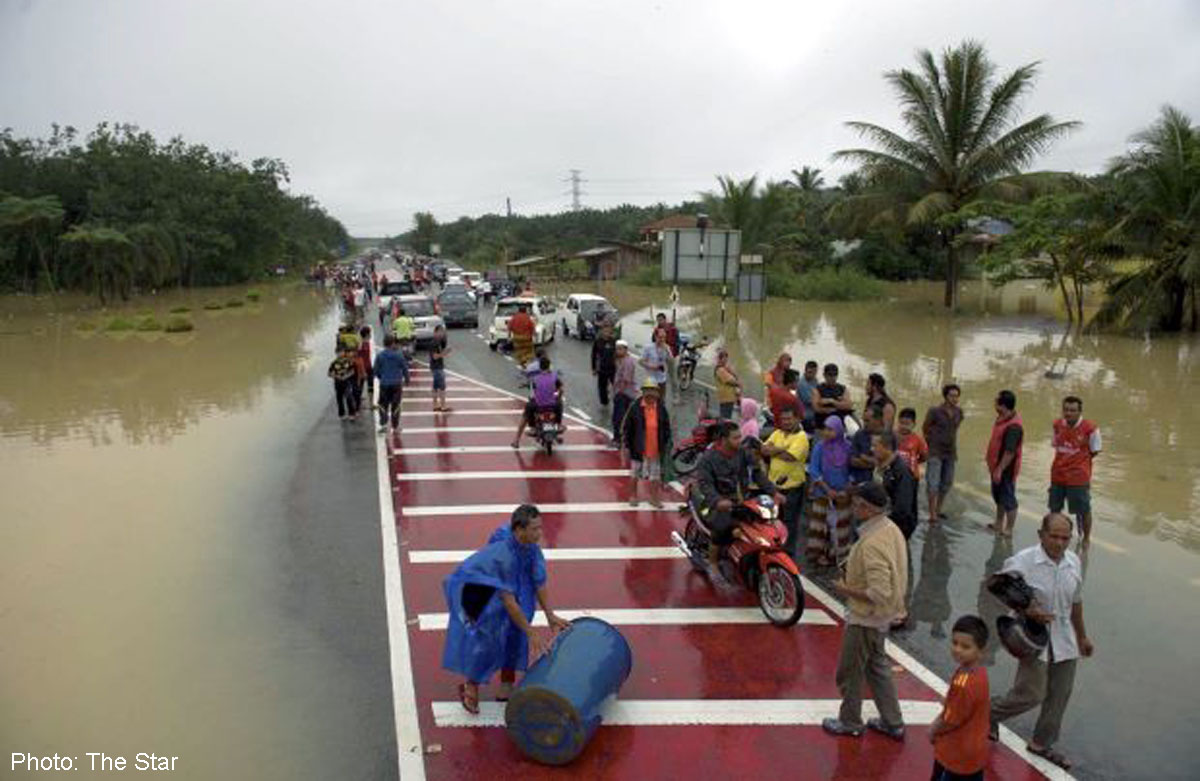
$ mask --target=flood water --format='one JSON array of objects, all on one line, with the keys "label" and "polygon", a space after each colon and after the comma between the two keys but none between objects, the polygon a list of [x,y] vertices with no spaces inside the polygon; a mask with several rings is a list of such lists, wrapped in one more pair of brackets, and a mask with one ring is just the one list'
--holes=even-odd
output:
[{"label": "flood water", "polygon": [[[0,735],[13,739],[12,751],[55,753],[158,751],[194,759],[183,777],[262,778],[335,777],[330,736],[352,729],[360,715],[337,696],[355,675],[355,656],[311,631],[288,550],[286,497],[296,490],[297,464],[285,454],[303,441],[329,401],[324,373],[335,315],[330,300],[305,286],[267,287],[261,304],[209,314],[198,308],[212,293],[187,295],[198,329],[185,335],[78,333],[71,318],[47,316],[47,304],[23,299],[0,300],[0,634]],[[858,401],[868,372],[884,373],[892,398],[922,415],[948,380],[961,384],[966,420],[961,431],[958,485],[948,507],[955,520],[935,535],[914,537],[916,631],[905,642],[942,675],[948,673],[945,631],[954,614],[977,611],[980,577],[1008,552],[981,529],[991,513],[982,458],[996,390],[1014,389],[1027,433],[1016,546],[1034,544],[1034,517],[1042,514],[1050,462],[1049,429],[1064,394],[1080,394],[1106,440],[1094,475],[1095,543],[1088,561],[1087,615],[1098,656],[1081,667],[1062,743],[1082,764],[1080,778],[1129,778],[1148,756],[1162,778],[1187,777],[1199,753],[1180,725],[1194,716],[1191,679],[1180,693],[1179,674],[1193,668],[1200,627],[1200,410],[1193,398],[1200,375],[1200,343],[1193,337],[1066,336],[1049,293],[1020,282],[1001,291],[967,290],[967,313],[951,318],[940,310],[936,285],[895,285],[887,303],[772,302],[729,307],[723,331],[717,299],[685,290],[679,311],[682,330],[711,336],[706,361],[725,343],[744,380],[770,366],[782,349],[803,360],[836,361]],[[626,339],[644,344],[653,308],[666,305],[665,290],[596,285],[625,315]],[[992,674],[993,692],[1006,689],[1014,666],[1001,651]],[[169,296],[152,303],[162,313],[180,301]]]}]

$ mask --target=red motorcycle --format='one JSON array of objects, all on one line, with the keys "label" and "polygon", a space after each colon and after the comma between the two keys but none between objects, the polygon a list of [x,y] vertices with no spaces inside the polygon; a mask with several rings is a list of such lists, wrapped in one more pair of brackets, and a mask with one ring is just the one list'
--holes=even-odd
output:
[{"label": "red motorcycle", "polygon": [[[735,580],[757,595],[760,607],[768,620],[778,627],[789,627],[797,623],[803,615],[805,596],[798,566],[783,548],[787,540],[787,532],[778,521],[777,506],[773,498],[765,494],[747,498],[732,509],[735,525],[733,542],[725,548],[720,563],[721,572],[727,575],[731,569]],[[685,524],[682,537],[677,531],[671,531],[672,540],[687,555],[698,570],[707,571],[707,555],[711,540],[711,532],[704,524],[689,496],[689,502],[681,508],[680,517]]]},{"label": "red motorcycle", "polygon": [[715,431],[720,420],[711,414],[709,407],[709,398],[706,392],[703,402],[697,409],[698,420],[689,437],[680,442],[672,451],[673,464],[676,475],[681,477],[691,473],[698,465],[700,458],[715,438]]}]

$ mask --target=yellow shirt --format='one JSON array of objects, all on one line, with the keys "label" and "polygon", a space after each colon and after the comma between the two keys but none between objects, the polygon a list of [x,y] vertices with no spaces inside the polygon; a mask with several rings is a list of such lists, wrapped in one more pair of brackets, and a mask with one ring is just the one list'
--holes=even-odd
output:
[{"label": "yellow shirt", "polygon": [[781,490],[791,490],[802,486],[806,478],[806,467],[809,451],[808,435],[801,428],[791,434],[780,429],[775,429],[765,443],[782,449],[794,457],[796,461],[787,461],[778,457],[770,458],[769,477]]},{"label": "yellow shirt", "polygon": [[726,381],[722,376],[720,372],[714,369],[714,375],[717,392],[717,399],[719,404],[732,403],[737,400],[738,387],[736,382]]}]

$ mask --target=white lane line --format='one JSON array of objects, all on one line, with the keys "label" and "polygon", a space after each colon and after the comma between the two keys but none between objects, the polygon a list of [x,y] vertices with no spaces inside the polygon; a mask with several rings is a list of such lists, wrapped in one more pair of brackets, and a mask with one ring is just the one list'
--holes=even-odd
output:
[{"label": "white lane line", "polygon": [[[481,445],[477,446],[414,447],[393,449],[393,454],[398,455],[464,454],[517,453],[525,453],[542,452],[542,448],[530,445],[524,446],[518,451],[513,449],[508,445]],[[555,446],[555,452],[618,452],[603,444],[564,444]]]},{"label": "white lane line", "polygon": [[460,416],[467,415],[482,416],[505,417],[519,416],[523,415],[523,410],[513,408],[509,409],[453,409],[448,413],[431,409],[419,410],[402,410],[402,416],[407,420],[416,417],[431,417],[449,414]]},{"label": "white lane line", "polygon": [[399,777],[409,781],[423,781],[425,774],[423,747],[419,726],[414,683],[414,678],[402,581],[398,540],[397,536],[385,437],[379,436],[376,441],[377,472],[381,528],[384,584],[398,762]]},{"label": "white lane line", "polygon": [[[618,626],[740,624],[770,624],[758,607],[710,607],[706,608],[610,609],[560,609],[555,612],[567,621],[586,616],[594,617]],[[423,631],[444,631],[448,625],[449,613],[421,613],[419,617],[419,628]],[[804,611],[799,623],[810,625],[835,626],[837,622],[824,610],[809,608]],[[532,626],[547,626],[544,613],[540,611],[532,622]]]},{"label": "white lane line", "polygon": [[590,422],[592,419],[590,415],[581,409],[577,407],[570,407],[572,413],[573,413],[582,420]]},{"label": "white lane line", "polygon": [[[459,402],[496,402],[513,403],[513,400],[500,396],[493,397],[463,396],[448,395],[445,400],[449,401]],[[406,392],[401,402],[402,407],[406,405],[426,404],[432,402],[433,395],[411,395]]]},{"label": "white lane line", "polygon": [[440,426],[436,427],[416,428],[404,428],[396,433],[402,439],[403,435],[411,434],[452,433],[471,433],[504,432],[515,434],[514,428],[510,426]]},{"label": "white lane line", "polygon": [[[677,546],[657,547],[566,548],[543,547],[542,552],[545,559],[551,561],[641,560],[687,558]],[[409,562],[415,564],[427,564],[458,563],[473,554],[475,550],[424,550],[408,552]]]},{"label": "white lane line", "polygon": [[[1073,781],[1073,775],[1044,759],[1028,752],[1025,747],[1027,742],[1005,725],[1000,725],[1000,742],[1020,756],[1045,776],[1052,781]],[[946,682],[890,639],[885,641],[885,649],[890,656],[920,681],[944,697],[948,689]],[[822,604],[837,617],[844,620],[847,611],[841,603],[808,578],[801,576],[806,594],[812,597]]]},{"label": "white lane line", "polygon": [[[602,723],[606,726],[794,725],[817,726],[826,718],[837,717],[841,700],[829,699],[799,700],[770,699],[758,700],[675,700],[631,700],[611,699],[602,708]],[[468,714],[459,702],[434,701],[431,705],[436,727],[504,727],[505,702],[480,702],[480,715]],[[941,703],[930,700],[900,700],[900,706],[904,722],[909,725],[929,725],[940,714]],[[871,718],[879,715],[872,702],[864,702],[864,717]]]},{"label": "white lane line", "polygon": [[404,482],[421,482],[502,479],[508,480],[627,477],[630,472],[626,469],[569,469],[567,470],[531,470],[527,471],[517,470],[436,472],[417,472],[395,473],[395,479]]},{"label": "white lane line", "polygon": [[[595,502],[591,503],[538,503],[538,509],[543,515],[549,513],[587,514],[631,512],[678,512],[677,506],[668,503],[661,508],[654,508],[644,503],[637,507],[632,507],[623,502]],[[506,518],[511,515],[513,508],[512,502],[504,504],[411,506],[403,506],[400,513],[406,517],[433,517],[479,515],[492,515]]]}]

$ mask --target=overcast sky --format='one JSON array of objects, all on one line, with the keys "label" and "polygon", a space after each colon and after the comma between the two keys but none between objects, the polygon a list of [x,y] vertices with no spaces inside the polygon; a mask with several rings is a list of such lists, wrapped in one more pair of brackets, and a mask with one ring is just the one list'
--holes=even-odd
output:
[{"label": "overcast sky", "polygon": [[897,126],[897,108],[881,73],[911,64],[917,48],[942,49],[968,37],[979,38],[1003,70],[1040,59],[1043,72],[1026,109],[1084,122],[1084,127],[1043,159],[1039,167],[1095,172],[1169,101],[1200,121],[1200,0],[947,1],[843,0],[761,2],[396,0],[310,2],[305,0],[0,0],[0,125],[43,136],[53,121],[88,130],[100,120],[131,121],[164,137],[176,134],[251,158],[280,157],[291,167],[293,190],[312,194],[356,235],[391,235],[407,229],[417,209],[430,209],[442,220],[503,210],[506,194],[519,214],[559,211],[569,205],[568,169],[583,170],[586,206],[679,201],[713,185],[716,173],[782,178],[803,164],[824,168],[831,183],[847,169],[831,166],[830,153],[857,141],[842,123],[855,118]]}]

